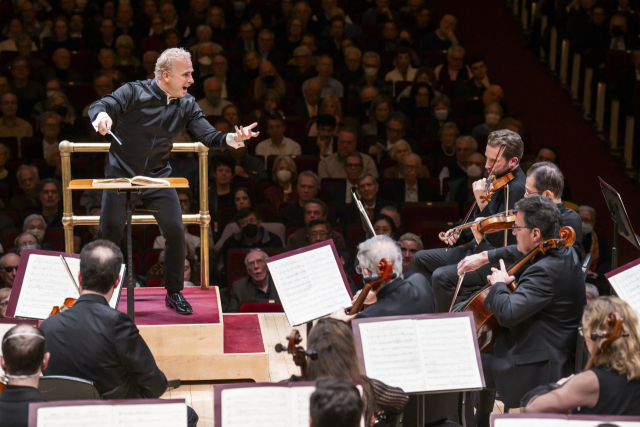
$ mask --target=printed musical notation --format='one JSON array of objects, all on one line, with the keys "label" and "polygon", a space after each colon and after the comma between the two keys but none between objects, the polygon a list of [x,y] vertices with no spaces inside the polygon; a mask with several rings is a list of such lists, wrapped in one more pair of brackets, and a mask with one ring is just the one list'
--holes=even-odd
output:
[{"label": "printed musical notation", "polygon": [[319,248],[274,261],[269,262],[268,265],[284,309],[290,322],[294,326],[299,325],[331,313],[340,307],[349,307],[351,302],[340,271],[333,253],[331,246],[324,246]]},{"label": "printed musical notation", "polygon": [[164,404],[102,405],[78,405],[47,407],[38,408],[37,415],[37,427],[82,427],[86,426],[99,427],[181,427],[186,424],[187,412],[185,403],[168,403]]},{"label": "printed musical notation", "polygon": [[609,277],[609,281],[620,298],[630,305],[640,318],[640,264],[623,271],[613,276]]},{"label": "printed musical notation", "polygon": [[[279,427],[283,425],[292,425],[285,420],[290,420],[291,406],[291,393],[289,388],[281,387],[257,387],[253,388],[224,389],[221,394],[221,413],[222,427],[253,427],[257,426],[274,427]],[[250,401],[251,409],[246,409]]]},{"label": "printed musical notation", "polygon": [[402,389],[406,392],[426,392],[483,388],[470,320],[467,316],[435,319],[409,319],[362,323],[358,324],[360,332],[366,375]]}]

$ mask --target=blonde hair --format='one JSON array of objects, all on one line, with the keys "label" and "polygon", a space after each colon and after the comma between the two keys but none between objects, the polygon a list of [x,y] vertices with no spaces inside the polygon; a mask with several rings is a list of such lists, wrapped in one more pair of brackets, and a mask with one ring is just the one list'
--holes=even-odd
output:
[{"label": "blonde hair", "polygon": [[191,61],[191,57],[190,53],[186,50],[182,48],[171,48],[163,51],[157,60],[155,70],[155,77],[158,81],[161,78],[164,72],[172,72],[174,60],[185,61]]},{"label": "blonde hair", "polygon": [[320,106],[320,114],[324,114],[325,110],[330,103],[335,103],[337,106],[337,115],[338,117],[342,117],[342,104],[339,98],[334,94],[330,94],[325,97]]},{"label": "blonde hair", "polygon": [[583,317],[583,330],[585,337],[589,337],[591,333],[599,330],[607,332],[611,329],[606,322],[608,315],[613,312],[619,313],[623,319],[623,334],[629,334],[614,341],[606,354],[601,353],[596,356],[593,366],[606,365],[621,375],[626,376],[628,381],[635,379],[640,379],[640,331],[638,325],[638,317],[632,308],[624,301],[616,297],[604,296],[596,299],[586,307]]}]

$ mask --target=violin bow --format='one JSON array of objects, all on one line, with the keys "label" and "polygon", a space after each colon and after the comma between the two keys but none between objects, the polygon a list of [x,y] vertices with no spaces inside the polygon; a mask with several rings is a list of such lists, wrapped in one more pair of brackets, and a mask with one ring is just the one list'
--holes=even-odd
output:
[{"label": "violin bow", "polygon": [[459,278],[454,295],[452,301],[449,311],[450,314],[452,310],[459,292],[461,285],[466,273],[463,273],[463,274],[459,276]]},{"label": "violin bow", "polygon": [[79,287],[76,282],[65,259],[63,255],[60,255],[60,258],[71,280],[79,294],[80,294],[80,290]]},{"label": "violin bow", "polygon": [[366,212],[360,200],[357,195],[356,191],[353,186],[351,189],[353,199],[359,211],[364,230],[365,230],[367,240],[368,239],[377,235],[376,234]]}]

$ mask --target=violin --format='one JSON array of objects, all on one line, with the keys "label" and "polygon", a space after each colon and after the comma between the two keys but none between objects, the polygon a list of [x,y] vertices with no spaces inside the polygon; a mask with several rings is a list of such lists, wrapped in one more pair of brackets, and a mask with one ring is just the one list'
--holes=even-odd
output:
[{"label": "violin", "polygon": [[278,353],[286,351],[287,353],[292,355],[295,365],[300,366],[303,376],[306,369],[307,361],[307,356],[312,360],[317,360],[318,356],[317,352],[313,350],[306,350],[301,346],[298,345],[302,342],[302,337],[297,329],[293,329],[287,337],[288,343],[286,348],[280,343],[276,344],[275,349]]},{"label": "violin", "polygon": [[[495,168],[503,154],[506,147],[506,142],[501,147],[494,163],[489,173],[489,178],[485,187],[484,198],[490,201],[493,194],[509,182],[514,179],[513,174],[510,173],[500,178],[496,178],[495,174],[493,173]],[[469,219],[477,206],[477,199],[472,205],[464,219],[463,224],[468,224]],[[450,237],[455,234],[459,234],[458,230],[451,232],[447,232]]]},{"label": "violin", "polygon": [[[473,314],[479,346],[481,352],[489,352],[494,346],[497,339],[500,326],[496,317],[484,304],[492,285],[489,284],[474,294],[468,301],[465,306],[454,311],[465,311]],[[528,262],[537,255],[541,253],[546,255],[548,251],[553,249],[570,247],[575,243],[576,235],[574,230],[570,226],[565,226],[560,229],[559,238],[546,240],[540,244],[519,260],[508,268],[509,277],[517,273]],[[513,282],[507,286],[511,294],[516,290],[517,283]]]},{"label": "violin", "polygon": [[377,291],[382,283],[390,279],[394,279],[396,275],[393,271],[393,265],[387,258],[382,258],[377,266],[379,271],[377,275],[368,276],[364,277],[364,287],[350,310],[349,315],[356,315],[360,310],[368,294],[372,290]]},{"label": "violin", "polygon": [[481,233],[486,234],[511,228],[516,218],[517,210],[509,210],[488,217],[457,226],[445,232],[441,232],[438,237],[442,241],[446,241],[455,233],[457,233],[461,230],[466,229],[478,224],[478,229]]},{"label": "violin", "polygon": [[606,323],[610,330],[606,331],[599,329],[591,333],[590,338],[597,343],[597,345],[590,357],[585,369],[587,370],[593,368],[597,359],[600,354],[606,354],[610,349],[612,343],[621,337],[629,336],[629,334],[623,332],[623,326],[624,318],[617,312],[612,312],[607,316]]},{"label": "violin", "polygon": [[74,305],[77,300],[76,298],[66,298],[63,304],[59,306],[54,306],[49,316],[60,313],[65,311]]}]

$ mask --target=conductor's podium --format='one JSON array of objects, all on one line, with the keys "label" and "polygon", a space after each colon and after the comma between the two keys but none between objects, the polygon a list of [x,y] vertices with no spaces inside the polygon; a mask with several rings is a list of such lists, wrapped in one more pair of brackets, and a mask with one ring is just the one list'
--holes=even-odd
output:
[{"label": "conductor's podium", "polygon": [[[159,367],[168,378],[178,378],[183,381],[210,380],[241,380],[251,379],[257,382],[269,382],[269,366],[268,355],[263,336],[265,327],[257,314],[234,314],[222,315],[219,292],[217,286],[206,290],[195,288],[185,288],[182,293],[193,308],[194,315],[180,315],[166,306],[164,300],[167,291],[163,288],[139,288],[134,290],[135,304],[135,323],[154,356]],[[126,313],[126,289],[122,289],[118,310]]]}]

